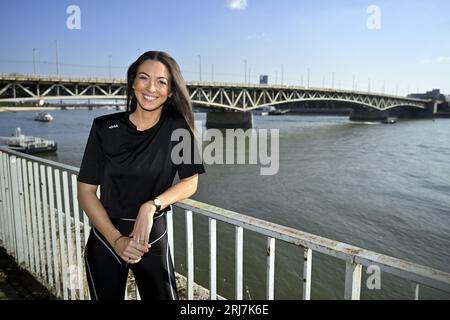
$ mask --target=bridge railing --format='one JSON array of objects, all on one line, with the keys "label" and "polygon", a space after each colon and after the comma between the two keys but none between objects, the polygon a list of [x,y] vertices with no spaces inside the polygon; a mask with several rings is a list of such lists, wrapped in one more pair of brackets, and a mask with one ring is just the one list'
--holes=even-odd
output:
[{"label": "bridge railing", "polygon": [[[88,219],[78,205],[76,193],[76,181],[78,168],[24,154],[4,148],[0,148],[0,244],[17,262],[19,266],[27,270],[56,296],[63,299],[85,299],[89,297],[85,278],[83,252],[90,231]],[[266,283],[266,299],[274,299],[274,293],[276,242],[280,241],[293,244],[298,247],[298,255],[304,256],[302,281],[303,299],[310,299],[312,282],[312,253],[317,252],[341,259],[345,264],[345,299],[360,299],[362,267],[377,266],[385,272],[410,281],[412,285],[411,297],[418,300],[420,284],[450,293],[450,273],[448,273],[301,231],[189,199],[174,205],[185,211],[186,253],[186,290],[188,299],[194,299],[194,265],[193,214],[207,217],[209,228],[209,299],[218,299],[217,284],[217,222],[224,222],[234,227],[235,243],[235,299],[243,299],[243,240],[244,230],[254,232],[266,238],[267,244]],[[174,248],[173,218],[172,212],[167,214],[169,246],[177,251],[183,248]],[[177,214],[176,219],[183,218]]]},{"label": "bridge railing", "polygon": [[126,78],[114,78],[92,77],[77,77],[67,76],[45,75],[23,74],[12,75],[10,74],[0,74],[0,79],[4,80],[25,81],[34,81],[39,80],[37,81],[60,82],[68,82],[75,83],[79,82],[83,83],[87,82],[100,83],[105,83],[105,82],[113,84],[126,84]]},{"label": "bridge railing", "polygon": [[[420,99],[369,90],[344,89],[332,87],[317,86],[317,83],[305,86],[301,85],[277,84],[239,83],[227,82],[186,81],[188,88],[218,89],[233,90],[267,90],[313,92],[348,94],[353,94],[375,98],[379,97],[416,102],[428,102],[432,99]],[[126,78],[90,77],[77,77],[49,75],[19,74],[0,74],[0,82],[7,82],[8,85],[13,84],[17,86],[23,82],[27,83],[31,82],[36,83],[45,82],[60,86],[79,84],[87,85],[108,86],[112,85],[121,88],[126,86]],[[40,97],[39,93],[31,94],[26,88],[26,96],[17,98],[6,98],[0,99],[0,101],[11,101],[30,100],[30,98],[54,99],[54,97],[44,96]],[[56,97],[58,99],[66,99],[72,95],[64,95]],[[75,98],[86,98],[90,95],[79,95]],[[0,92],[4,92],[6,87],[1,90]],[[103,95],[96,97],[101,99]]]}]

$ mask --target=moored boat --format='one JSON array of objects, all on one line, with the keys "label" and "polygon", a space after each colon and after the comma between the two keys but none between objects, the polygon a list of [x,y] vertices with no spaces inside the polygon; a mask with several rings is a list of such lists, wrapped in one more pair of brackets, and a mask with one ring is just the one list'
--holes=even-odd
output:
[{"label": "moored boat", "polygon": [[10,149],[26,153],[54,152],[57,150],[57,143],[52,140],[48,140],[43,138],[30,136],[26,136],[21,133],[21,128],[16,128],[14,136],[10,137],[0,137],[0,142],[7,145]]},{"label": "moored boat", "polygon": [[270,115],[282,115],[286,114],[290,112],[290,109],[281,109],[273,107],[271,107],[268,113]]},{"label": "moored boat", "polygon": [[45,122],[49,122],[53,120],[53,116],[50,114],[46,112],[39,112],[34,119],[36,121]]}]

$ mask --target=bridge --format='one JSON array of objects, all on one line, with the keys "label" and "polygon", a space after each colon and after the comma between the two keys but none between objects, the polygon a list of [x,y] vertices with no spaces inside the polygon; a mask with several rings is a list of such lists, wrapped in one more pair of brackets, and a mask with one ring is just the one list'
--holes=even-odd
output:
[{"label": "bridge", "polygon": [[[356,120],[386,120],[390,111],[401,109],[423,116],[433,116],[437,109],[437,102],[432,100],[425,100],[378,93],[297,86],[203,82],[186,82],[192,102],[197,106],[201,106],[216,112],[209,112],[206,121],[215,126],[251,126],[252,120],[252,110],[265,107],[305,101],[328,101],[344,103],[353,110],[349,119]],[[39,102],[63,100],[126,100],[126,81],[122,79],[81,78],[42,76],[12,76],[2,75],[0,79],[0,102],[21,102],[34,101]]]}]

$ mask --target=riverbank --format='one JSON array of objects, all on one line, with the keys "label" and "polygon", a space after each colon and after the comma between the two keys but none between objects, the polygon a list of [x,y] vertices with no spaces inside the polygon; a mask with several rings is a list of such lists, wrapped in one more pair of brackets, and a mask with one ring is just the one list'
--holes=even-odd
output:
[{"label": "riverbank", "polygon": [[4,106],[0,106],[0,112],[11,112],[30,111],[42,111],[59,110],[62,108],[58,107],[14,107]]},{"label": "riverbank", "polygon": [[22,270],[8,254],[0,247],[0,300],[52,300],[56,298],[31,275],[26,271]]}]

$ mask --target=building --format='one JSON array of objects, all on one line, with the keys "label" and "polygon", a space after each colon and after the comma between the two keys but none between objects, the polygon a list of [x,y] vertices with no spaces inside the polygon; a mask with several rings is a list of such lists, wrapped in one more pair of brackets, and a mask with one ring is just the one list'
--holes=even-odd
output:
[{"label": "building", "polygon": [[444,102],[446,101],[446,97],[442,94],[440,93],[440,89],[433,89],[432,91],[428,91],[425,93],[417,93],[409,94],[408,96],[409,98],[426,99],[431,99],[440,101]]}]

